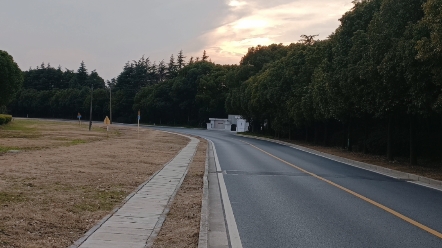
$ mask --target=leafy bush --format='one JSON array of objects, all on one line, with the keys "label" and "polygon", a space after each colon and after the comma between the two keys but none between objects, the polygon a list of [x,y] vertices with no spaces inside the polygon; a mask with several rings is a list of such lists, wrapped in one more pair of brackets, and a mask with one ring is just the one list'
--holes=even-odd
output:
[{"label": "leafy bush", "polygon": [[12,120],[12,116],[10,115],[8,115],[0,114],[0,125],[6,124],[10,122]]}]

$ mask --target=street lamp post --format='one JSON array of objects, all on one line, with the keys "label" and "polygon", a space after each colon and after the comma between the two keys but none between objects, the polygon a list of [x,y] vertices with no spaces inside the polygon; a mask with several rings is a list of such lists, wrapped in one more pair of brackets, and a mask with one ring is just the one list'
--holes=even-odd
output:
[{"label": "street lamp post", "polygon": [[113,85],[109,84],[110,92],[110,102],[109,106],[110,110],[110,124],[112,124],[112,86]]},{"label": "street lamp post", "polygon": [[91,96],[90,111],[90,118],[89,127],[89,131],[91,130],[92,122],[92,109],[93,93],[93,84],[91,84]]}]

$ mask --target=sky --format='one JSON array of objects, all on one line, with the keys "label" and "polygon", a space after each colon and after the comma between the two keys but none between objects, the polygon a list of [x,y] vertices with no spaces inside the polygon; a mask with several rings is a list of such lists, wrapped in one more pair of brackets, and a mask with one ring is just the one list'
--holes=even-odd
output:
[{"label": "sky", "polygon": [[205,49],[211,61],[220,64],[238,64],[242,56],[246,54],[249,47],[275,43],[287,45],[299,41],[301,34],[314,35],[319,34],[319,39],[326,39],[339,25],[339,18],[353,7],[352,0],[124,0],[0,0],[0,50],[8,51],[22,70],[35,68],[43,62],[52,66],[77,70],[82,60],[89,71],[96,70],[106,81],[118,76],[126,62],[140,59],[143,55],[153,61],[169,61],[171,54],[176,55],[182,49],[187,61],[191,57],[201,57]]}]

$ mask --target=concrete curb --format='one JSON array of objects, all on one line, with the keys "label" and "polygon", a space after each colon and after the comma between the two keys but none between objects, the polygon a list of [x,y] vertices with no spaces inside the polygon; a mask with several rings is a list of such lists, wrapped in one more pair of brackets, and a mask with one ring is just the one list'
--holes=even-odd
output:
[{"label": "concrete curb", "polygon": [[[154,229],[146,242],[145,248],[147,248],[152,247],[154,243],[157,236],[161,229],[173,203],[177,193],[181,187],[182,184],[187,175],[190,166],[196,153],[197,149],[196,149],[190,161],[188,166],[173,193],[169,199],[169,200],[160,218],[156,224]],[[189,137],[184,135],[183,135],[185,137]]]},{"label": "concrete curb", "polygon": [[208,195],[208,165],[209,163],[208,158],[209,146],[209,142],[207,141],[206,159],[205,162],[205,170],[203,178],[203,194],[202,198],[201,211],[200,228],[199,237],[198,248],[207,248],[208,246],[208,220],[209,216],[208,203],[209,200]]},{"label": "concrete curb", "polygon": [[[152,247],[158,234],[160,231],[169,212],[171,207],[174,202],[175,197],[187,175],[190,166],[197,151],[199,140],[196,147],[196,148],[183,175],[170,198],[162,213],[160,218],[156,224],[151,234],[146,242],[145,248],[149,248]],[[178,133],[171,132],[158,130],[159,131],[163,132],[182,136],[188,138],[191,142],[191,137],[189,136]]]},{"label": "concrete curb", "polygon": [[421,185],[440,190],[442,190],[442,181],[436,180],[429,178],[413,174],[390,169],[375,165],[353,160],[329,154],[305,147],[282,141],[266,138],[246,135],[236,134],[242,137],[250,138],[272,142],[291,147],[295,149],[309,153],[342,163],[355,167],[385,175],[391,177],[398,179],[407,180],[417,182]]}]

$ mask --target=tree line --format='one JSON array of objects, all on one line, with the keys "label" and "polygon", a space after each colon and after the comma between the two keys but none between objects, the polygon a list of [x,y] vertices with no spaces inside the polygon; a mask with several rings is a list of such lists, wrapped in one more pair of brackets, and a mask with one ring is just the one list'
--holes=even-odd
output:
[{"label": "tree line", "polygon": [[[18,74],[20,78],[15,84],[16,88],[14,94],[8,93],[9,99],[2,104],[8,106],[9,111],[16,116],[75,119],[79,112],[85,118],[89,118],[90,95],[92,90],[93,108],[92,120],[102,120],[105,116],[109,116],[111,92],[112,94],[112,110],[115,122],[134,122],[134,116],[138,109],[146,108],[146,101],[135,103],[137,94],[145,94],[148,89],[166,87],[173,81],[181,80],[181,74],[193,67],[198,67],[203,64],[211,68],[216,65],[211,63],[205,51],[200,59],[191,57],[186,61],[183,52],[179,51],[176,57],[172,54],[168,63],[161,61],[157,64],[142,56],[139,60],[130,61],[125,64],[121,73],[116,78],[106,81],[94,70],[90,73],[83,61],[77,70],[62,69],[59,65],[56,69],[49,64],[42,63],[41,65]],[[189,95],[195,86],[194,81],[174,86],[172,94],[176,94],[175,101],[181,101],[181,107],[193,105],[187,98],[194,98],[194,95]],[[195,125],[194,115],[187,108],[186,111],[192,114],[186,115],[187,121],[177,115],[172,121],[177,124],[184,124]],[[211,69],[201,69],[198,73],[210,74]],[[169,109],[170,116],[180,112],[180,110]],[[171,124],[172,119],[165,118],[165,123]],[[157,115],[161,124],[163,116]],[[169,106],[179,106],[178,102]],[[217,106],[224,110],[223,104]],[[148,112],[144,109],[143,115]],[[149,117],[144,120],[149,122]],[[149,110],[150,113],[157,110]],[[221,111],[223,115],[226,111]]]},{"label": "tree line", "polygon": [[172,125],[204,126],[209,117],[225,117],[227,113],[241,115],[251,123],[250,132],[266,134],[285,139],[301,139],[311,143],[332,146],[341,146],[345,149],[386,156],[391,161],[396,156],[409,156],[410,164],[417,164],[417,158],[440,162],[442,143],[442,6],[442,0],[354,0],[354,7],[341,17],[339,27],[326,40],[316,40],[316,35],[303,35],[300,41],[289,45],[275,44],[250,48],[238,65],[221,65],[212,63],[205,51],[201,58],[186,58],[181,51],[166,63],[162,61],[157,64],[144,57],[138,60],[126,63],[118,77],[106,82],[95,72],[88,73],[83,63],[76,72],[44,65],[24,72],[23,86],[7,109],[15,115],[28,116],[74,118],[79,111],[88,115],[90,87],[94,84],[94,119],[101,120],[109,113],[109,91],[112,90],[112,105],[114,121],[123,122],[136,122],[136,111],[141,110],[143,122]]},{"label": "tree line", "polygon": [[442,145],[441,90],[441,16],[442,0],[406,0],[402,1],[386,0],[354,1],[354,7],[342,16],[340,25],[328,39],[319,41],[306,34],[299,43],[287,46],[275,45],[264,47],[251,48],[241,61],[237,79],[230,82],[226,105],[228,112],[236,110],[251,121],[253,130],[264,130],[279,137],[304,139],[318,144],[331,145],[339,145],[348,149],[386,155],[390,161],[396,156],[410,156],[410,164],[416,164],[418,154],[422,157],[440,159]]}]

